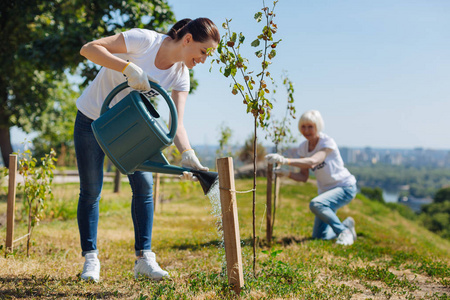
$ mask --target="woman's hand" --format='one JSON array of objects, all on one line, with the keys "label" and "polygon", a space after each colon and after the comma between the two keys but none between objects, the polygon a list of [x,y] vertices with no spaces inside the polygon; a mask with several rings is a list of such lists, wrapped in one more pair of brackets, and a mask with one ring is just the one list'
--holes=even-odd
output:
[{"label": "woman's hand", "polygon": [[139,91],[149,91],[151,88],[148,80],[149,80],[148,76],[140,67],[135,64],[131,62],[129,62],[125,68],[122,73],[125,75],[128,82],[128,85],[132,88]]},{"label": "woman's hand", "polygon": [[210,169],[209,168],[202,166],[193,149],[185,150],[182,154],[182,158],[181,163],[182,167],[192,169],[204,171],[208,171]]},{"label": "woman's hand", "polygon": [[184,171],[186,172],[182,172],[184,173],[178,177],[182,180],[188,180],[196,182],[198,181],[198,178],[191,172],[190,172]]},{"label": "woman's hand", "polygon": [[288,159],[287,159],[283,156],[279,154],[273,153],[265,156],[266,160],[271,164],[288,164]]}]

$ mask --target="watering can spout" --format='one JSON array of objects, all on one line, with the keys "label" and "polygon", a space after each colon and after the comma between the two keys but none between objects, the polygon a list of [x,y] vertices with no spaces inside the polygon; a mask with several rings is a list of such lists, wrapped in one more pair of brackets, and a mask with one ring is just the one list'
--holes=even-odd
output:
[{"label": "watering can spout", "polygon": [[140,171],[145,171],[168,174],[181,175],[186,171],[191,172],[197,177],[205,195],[207,195],[211,188],[218,179],[218,172],[213,172],[203,171],[191,169],[170,165],[165,158],[163,154],[159,153],[151,158],[151,160],[144,161],[137,169]]},{"label": "watering can spout", "polygon": [[218,174],[217,172],[213,172],[196,170],[191,170],[198,179],[200,183],[205,195],[206,195],[210,192],[211,188],[218,180]]}]

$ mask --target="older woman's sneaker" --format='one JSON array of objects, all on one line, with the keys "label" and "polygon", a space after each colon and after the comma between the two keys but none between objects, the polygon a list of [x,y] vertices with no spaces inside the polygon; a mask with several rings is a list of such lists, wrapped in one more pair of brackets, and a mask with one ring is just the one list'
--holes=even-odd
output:
[{"label": "older woman's sneaker", "polygon": [[355,222],[353,218],[351,217],[347,217],[342,223],[351,231],[353,236],[353,240],[356,241],[357,237],[356,231],[355,228]]},{"label": "older woman's sneaker", "polygon": [[340,233],[337,239],[336,243],[342,245],[352,245],[354,242],[353,236],[349,228],[346,229]]},{"label": "older woman's sneaker", "polygon": [[82,273],[81,274],[81,279],[84,280],[91,280],[97,282],[99,281],[100,271],[100,262],[97,257],[97,253],[87,253],[85,256],[85,261]]},{"label": "older woman's sneaker", "polygon": [[162,270],[156,261],[155,253],[151,252],[144,252],[143,257],[136,259],[134,270],[135,274],[135,278],[138,279],[140,275],[153,280],[158,281],[164,278],[169,278],[168,272]]}]

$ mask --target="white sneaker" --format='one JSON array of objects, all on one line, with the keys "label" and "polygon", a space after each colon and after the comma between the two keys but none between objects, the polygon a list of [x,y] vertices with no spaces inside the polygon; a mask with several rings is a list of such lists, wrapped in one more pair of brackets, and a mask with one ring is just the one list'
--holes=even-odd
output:
[{"label": "white sneaker", "polygon": [[92,280],[96,282],[100,281],[99,280],[100,272],[100,262],[97,257],[97,253],[89,253],[85,255],[85,261],[82,273],[81,274],[81,279],[84,280]]},{"label": "white sneaker", "polygon": [[140,275],[154,280],[158,281],[164,278],[170,278],[168,272],[162,270],[156,261],[155,253],[151,252],[144,252],[143,257],[136,260],[134,270],[135,274],[135,278],[138,279]]},{"label": "white sneaker", "polygon": [[357,237],[356,231],[355,228],[355,222],[353,218],[351,217],[347,217],[342,223],[350,230],[353,236],[353,240],[356,241]]},{"label": "white sneaker", "polygon": [[351,229],[346,229],[340,233],[337,239],[336,243],[342,245],[352,245],[354,242],[353,236],[350,230]]}]

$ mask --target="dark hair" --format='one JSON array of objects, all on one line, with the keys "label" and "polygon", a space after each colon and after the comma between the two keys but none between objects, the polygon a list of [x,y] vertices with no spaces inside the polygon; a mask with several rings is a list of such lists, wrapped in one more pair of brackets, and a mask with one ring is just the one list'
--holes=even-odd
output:
[{"label": "dark hair", "polygon": [[220,38],[220,34],[216,26],[210,19],[206,18],[198,18],[193,20],[186,18],[181,20],[174,24],[167,34],[169,36],[176,41],[180,40],[180,39],[189,32],[192,36],[194,41],[199,42],[203,42],[207,41],[211,39],[219,44]]}]

